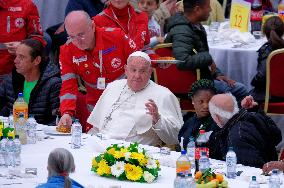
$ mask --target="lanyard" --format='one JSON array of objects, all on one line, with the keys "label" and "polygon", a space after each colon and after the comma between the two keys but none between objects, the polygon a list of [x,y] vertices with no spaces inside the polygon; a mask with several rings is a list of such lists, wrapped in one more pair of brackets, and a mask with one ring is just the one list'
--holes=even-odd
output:
[{"label": "lanyard", "polygon": [[[124,31],[126,35],[128,33],[129,35],[130,29],[129,31],[129,27],[131,16],[129,8],[128,9],[128,15],[129,17],[127,25],[128,32],[124,30],[126,29],[124,28],[123,27],[119,22],[117,22]],[[112,12],[114,17],[117,21],[119,21],[113,10],[111,9]]]},{"label": "lanyard", "polygon": [[99,59],[100,63],[98,66],[98,64],[94,62],[94,66],[98,68],[99,68],[100,73],[100,77],[102,77],[103,62],[102,55],[102,50],[99,50]]}]

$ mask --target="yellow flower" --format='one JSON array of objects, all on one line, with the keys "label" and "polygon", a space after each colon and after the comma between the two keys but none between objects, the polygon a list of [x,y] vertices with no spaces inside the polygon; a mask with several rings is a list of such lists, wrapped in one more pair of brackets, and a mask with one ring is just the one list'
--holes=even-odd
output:
[{"label": "yellow flower", "polygon": [[1,127],[0,130],[0,137],[4,136],[3,135]]},{"label": "yellow flower", "polygon": [[132,165],[130,164],[126,164],[125,167],[126,176],[128,180],[136,181],[140,180],[141,176],[142,178],[143,172],[143,171],[141,167],[139,166]]},{"label": "yellow flower", "polygon": [[107,152],[112,155],[114,155],[115,151],[116,152],[115,148],[112,148],[107,151]]},{"label": "yellow flower", "polygon": [[94,168],[98,166],[98,164],[96,160],[95,161],[95,157],[92,161],[92,167]]},{"label": "yellow flower", "polygon": [[117,159],[124,157],[124,152],[118,151],[114,151],[116,152],[112,155]]},{"label": "yellow flower", "polygon": [[160,164],[158,160],[156,158],[156,163],[158,168],[160,168]]},{"label": "yellow flower", "polygon": [[106,175],[111,174],[111,170],[110,165],[109,167],[106,161],[107,160],[102,159],[98,164],[97,174],[101,175],[108,174]]},{"label": "yellow flower", "polygon": [[145,156],[141,153],[133,152],[132,154],[131,152],[130,158],[135,159],[136,159],[140,162],[138,163],[142,163],[144,160]]},{"label": "yellow flower", "polygon": [[139,160],[139,164],[142,166],[146,166],[148,162],[148,159],[144,157],[140,162]]},{"label": "yellow flower", "polygon": [[126,148],[121,148],[120,151],[124,153],[128,152],[128,149]]}]

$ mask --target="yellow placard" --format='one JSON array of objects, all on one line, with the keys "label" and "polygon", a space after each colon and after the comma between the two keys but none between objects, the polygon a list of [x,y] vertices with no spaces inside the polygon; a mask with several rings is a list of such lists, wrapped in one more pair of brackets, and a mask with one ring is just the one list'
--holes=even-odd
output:
[{"label": "yellow placard", "polygon": [[230,21],[230,28],[232,28],[240,30],[242,32],[248,32],[249,25],[250,11],[250,3],[243,1],[233,1],[231,6]]}]

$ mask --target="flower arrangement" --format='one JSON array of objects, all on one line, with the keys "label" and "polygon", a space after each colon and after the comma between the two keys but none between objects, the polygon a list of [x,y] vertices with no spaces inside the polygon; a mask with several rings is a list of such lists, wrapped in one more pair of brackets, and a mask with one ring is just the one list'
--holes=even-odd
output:
[{"label": "flower arrangement", "polygon": [[150,183],[157,179],[158,175],[158,171],[160,171],[160,166],[159,161],[152,158],[147,153],[144,149],[139,148],[137,143],[132,143],[129,147],[121,146],[114,144],[106,149],[106,152],[99,155],[92,159],[92,168],[91,170],[101,176],[108,177],[114,177],[120,180],[128,180],[138,182],[145,182]]}]

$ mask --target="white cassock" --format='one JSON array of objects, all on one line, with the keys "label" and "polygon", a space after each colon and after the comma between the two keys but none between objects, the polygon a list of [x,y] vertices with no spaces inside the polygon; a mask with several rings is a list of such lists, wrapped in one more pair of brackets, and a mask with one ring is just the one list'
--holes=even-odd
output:
[{"label": "white cassock", "polygon": [[[183,123],[183,121],[180,106],[178,100],[172,92],[166,88],[157,84],[150,80],[146,87],[140,91],[135,93],[128,87],[126,78],[121,80],[117,80],[109,84],[101,96],[87,121],[88,123],[93,125],[96,132],[99,132],[105,135],[109,138],[123,140],[130,142],[137,142],[141,144],[153,145],[155,146],[162,143],[160,142],[162,141],[167,144],[178,144],[178,133]],[[153,99],[157,106],[160,115],[160,120],[154,125],[152,125],[152,116],[145,113],[147,112],[145,104],[149,99]]]}]

